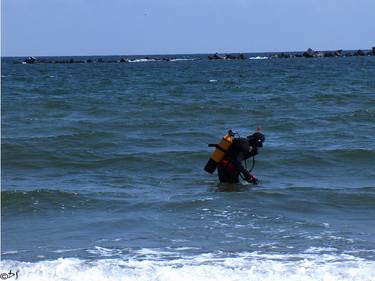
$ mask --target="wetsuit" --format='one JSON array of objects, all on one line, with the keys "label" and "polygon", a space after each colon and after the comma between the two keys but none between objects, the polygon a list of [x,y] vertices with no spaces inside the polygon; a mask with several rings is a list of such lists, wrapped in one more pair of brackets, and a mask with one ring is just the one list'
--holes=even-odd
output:
[{"label": "wetsuit", "polygon": [[248,139],[244,138],[238,138],[234,140],[232,145],[223,158],[219,164],[218,169],[218,174],[220,182],[231,183],[238,183],[240,173],[244,179],[250,182],[256,183],[256,178],[249,173],[242,164],[241,162],[257,154],[257,148],[250,145]]}]

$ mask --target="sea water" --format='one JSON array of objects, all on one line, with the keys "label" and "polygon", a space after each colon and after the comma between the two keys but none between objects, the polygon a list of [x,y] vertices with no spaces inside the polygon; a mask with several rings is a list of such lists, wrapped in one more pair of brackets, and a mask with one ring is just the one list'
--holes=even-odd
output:
[{"label": "sea water", "polygon": [[[235,61],[210,61],[204,56],[181,56],[172,61],[135,59],[130,63],[37,64],[32,65],[14,64],[20,58],[8,58],[2,60],[2,184],[1,273],[7,273],[10,280],[182,280],[375,280],[375,57],[267,59],[261,54],[259,59]],[[255,159],[254,173],[260,181],[259,185],[246,184],[232,185],[220,184],[216,175],[206,174],[203,168],[213,150],[206,144],[218,142],[230,128],[244,138],[259,127],[266,136],[266,142]]]}]

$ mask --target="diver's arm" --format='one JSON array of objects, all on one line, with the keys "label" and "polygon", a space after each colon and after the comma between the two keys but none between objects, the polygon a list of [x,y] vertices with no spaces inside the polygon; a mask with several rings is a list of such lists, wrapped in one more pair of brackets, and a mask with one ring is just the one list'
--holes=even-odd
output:
[{"label": "diver's arm", "polygon": [[245,168],[242,164],[242,160],[246,159],[245,158],[243,153],[241,151],[234,162],[234,164],[236,168],[241,174],[246,181],[250,183],[257,184],[258,182],[258,180],[247,170]]},{"label": "diver's arm", "polygon": [[242,175],[245,179],[250,179],[252,176],[245,168],[242,164],[242,160],[244,159],[244,154],[241,152],[240,152],[237,157],[235,161],[234,160],[234,164],[236,168]]},{"label": "diver's arm", "polygon": [[252,157],[258,154],[258,149],[255,147],[249,147],[251,148],[249,153],[249,157]]}]

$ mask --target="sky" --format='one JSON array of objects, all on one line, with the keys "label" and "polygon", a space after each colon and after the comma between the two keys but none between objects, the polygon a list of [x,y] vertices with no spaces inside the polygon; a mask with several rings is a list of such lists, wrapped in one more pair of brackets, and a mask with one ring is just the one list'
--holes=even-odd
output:
[{"label": "sky", "polygon": [[1,56],[24,56],[123,55],[219,53],[303,51],[309,48],[316,50],[331,50],[344,49],[348,50],[369,49],[375,45],[375,0],[1,0]]}]

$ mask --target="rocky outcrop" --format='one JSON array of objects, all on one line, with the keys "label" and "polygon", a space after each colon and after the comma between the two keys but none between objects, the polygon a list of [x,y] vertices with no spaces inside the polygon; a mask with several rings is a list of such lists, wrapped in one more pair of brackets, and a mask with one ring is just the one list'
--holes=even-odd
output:
[{"label": "rocky outcrop", "polygon": [[307,48],[309,49],[303,53],[303,57],[310,58],[314,57],[315,55],[315,50],[314,52],[311,48]]},{"label": "rocky outcrop", "polygon": [[210,60],[242,60],[246,59],[245,55],[243,54],[234,55],[232,54],[218,55],[220,54],[216,53],[213,55],[209,55],[208,58]]},{"label": "rocky outcrop", "polygon": [[38,60],[34,57],[30,57],[26,58],[23,62],[25,64],[33,64]]},{"label": "rocky outcrop", "polygon": [[278,53],[273,55],[272,54],[271,58],[290,58],[293,57],[289,54],[285,53]]},{"label": "rocky outcrop", "polygon": [[217,53],[213,54],[215,55],[209,55],[208,58],[210,60],[225,60],[225,56],[222,56]]},{"label": "rocky outcrop", "polygon": [[328,57],[339,57],[343,56],[343,50],[329,51],[314,51],[313,49],[309,48],[309,49],[305,51],[302,55],[303,57],[310,58]]},{"label": "rocky outcrop", "polygon": [[335,56],[339,56],[339,57],[343,56],[343,50],[339,49],[341,50],[338,50],[334,52]]},{"label": "rocky outcrop", "polygon": [[324,57],[335,57],[335,53],[330,51],[324,53]]},{"label": "rocky outcrop", "polygon": [[364,51],[360,50],[358,50],[352,55],[357,56],[363,56],[367,55]]}]

